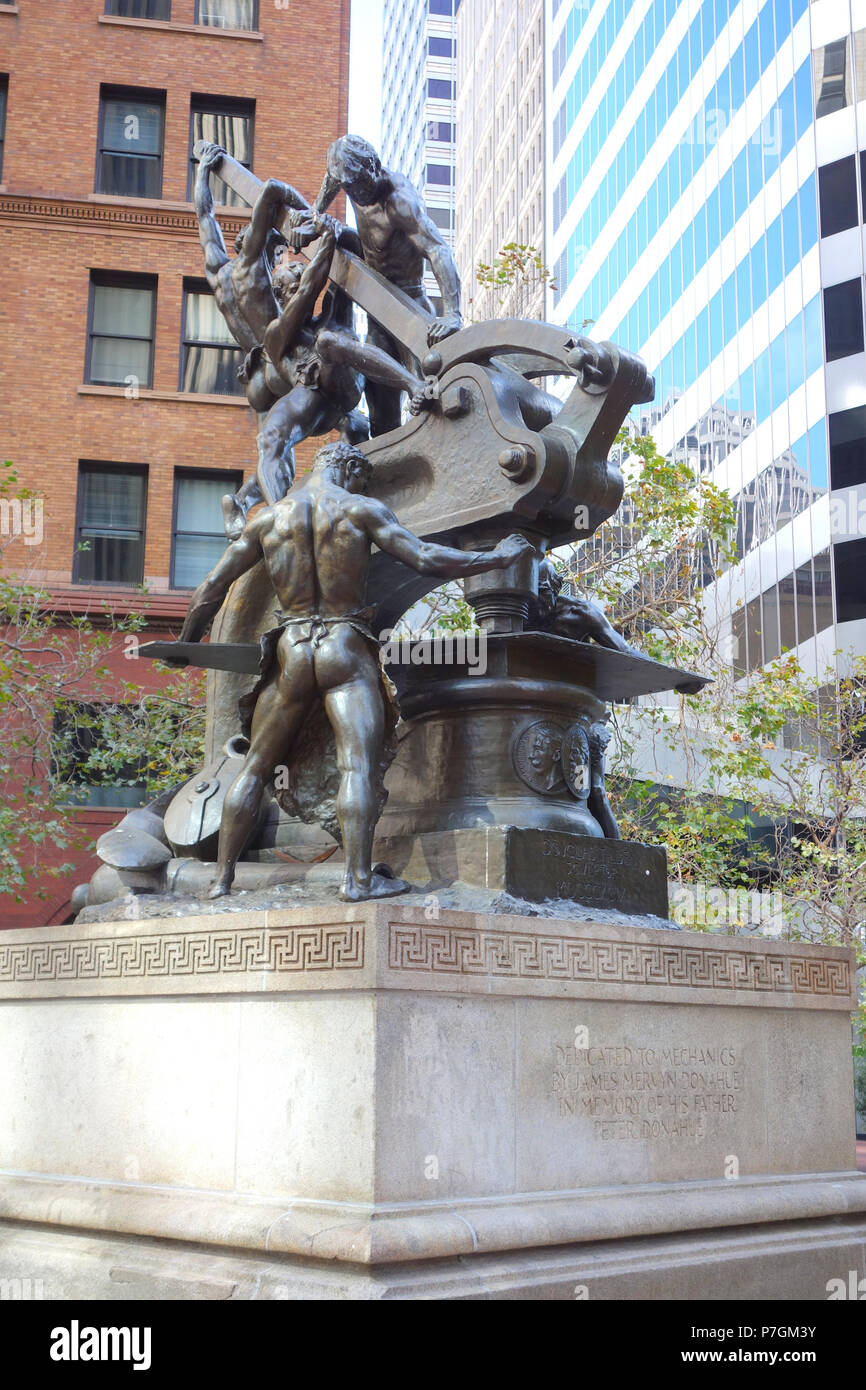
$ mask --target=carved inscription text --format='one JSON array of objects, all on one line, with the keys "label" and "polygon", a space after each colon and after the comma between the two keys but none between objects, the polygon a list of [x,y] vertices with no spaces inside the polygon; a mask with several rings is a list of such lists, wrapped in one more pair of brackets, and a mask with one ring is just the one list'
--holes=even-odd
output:
[{"label": "carved inscription text", "polygon": [[744,1086],[744,1057],[732,1046],[670,1046],[662,1048],[634,1046],[579,1047],[557,1043],[554,1056],[553,1093],[559,1116],[584,1118],[593,1124],[595,1137],[604,1141],[698,1138],[707,1137],[713,1117],[733,1116],[737,1112]]}]

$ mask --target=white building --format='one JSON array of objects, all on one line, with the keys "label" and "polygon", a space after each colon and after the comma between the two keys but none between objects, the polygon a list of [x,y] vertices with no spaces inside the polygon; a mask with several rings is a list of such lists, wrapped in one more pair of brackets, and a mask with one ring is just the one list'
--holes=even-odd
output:
[{"label": "white building", "polygon": [[[384,23],[382,110],[382,159],[385,166],[403,172],[424,195],[427,211],[448,245],[453,247],[454,225],[456,15],[462,0],[385,0]],[[441,301],[435,280],[429,273],[424,282],[437,310]]]},{"label": "white building", "polygon": [[475,320],[506,314],[544,318],[544,281],[523,281],[509,294],[480,288],[476,275],[480,264],[492,265],[499,251],[510,242],[535,247],[544,256],[545,136],[544,67],[544,0],[462,0],[457,25],[457,164],[456,257],[464,287],[464,305]]}]

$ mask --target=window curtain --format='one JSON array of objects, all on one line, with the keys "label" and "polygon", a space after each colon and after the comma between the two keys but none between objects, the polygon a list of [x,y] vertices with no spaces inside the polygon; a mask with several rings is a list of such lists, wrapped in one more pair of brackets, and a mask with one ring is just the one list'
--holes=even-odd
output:
[{"label": "window curtain", "polygon": [[150,339],[152,315],[152,289],[145,287],[95,285],[93,303],[93,333],[126,336]]},{"label": "window curtain", "polygon": [[108,98],[104,104],[102,149],[120,154],[161,155],[162,109],[160,105],[119,98]]},{"label": "window curtain", "polygon": [[170,20],[171,0],[108,0],[106,7],[107,14],[131,18],[139,18],[165,21]]},{"label": "window curtain", "polygon": [[255,0],[199,0],[198,20],[200,24],[231,29],[255,29]]},{"label": "window curtain", "polygon": [[218,308],[213,294],[201,292],[188,292],[186,299],[186,328],[185,337],[189,341],[236,345],[228,326]]},{"label": "window curtain", "polygon": [[227,544],[223,528],[223,520],[220,502],[223,495],[232,489],[232,484],[225,479],[199,478],[180,478],[178,482],[176,527],[173,574],[173,586],[180,588],[195,588],[217,563]]},{"label": "window curtain", "polygon": [[111,534],[118,531],[130,531],[138,533],[142,526],[144,491],[144,477],[140,474],[127,474],[111,471],[97,471],[89,469],[83,473],[82,529],[94,534]]},{"label": "window curtain", "polygon": [[[200,139],[221,145],[236,160],[247,167],[251,167],[252,157],[252,123],[249,116],[237,113],[193,111],[192,148]],[[215,202],[228,206],[247,206],[244,202],[219,176],[212,174],[210,182]],[[192,160],[188,197],[192,201],[198,161]]]},{"label": "window curtain", "polygon": [[143,475],[87,469],[81,473],[82,500],[79,539],[88,547],[77,556],[77,582],[113,583],[133,585],[141,582],[143,575],[143,534],[145,481]]},{"label": "window curtain", "polygon": [[93,311],[91,334],[90,381],[109,384],[123,384],[129,376],[135,376],[139,385],[151,386],[151,337],[153,292],[147,288],[95,285],[93,293]]}]

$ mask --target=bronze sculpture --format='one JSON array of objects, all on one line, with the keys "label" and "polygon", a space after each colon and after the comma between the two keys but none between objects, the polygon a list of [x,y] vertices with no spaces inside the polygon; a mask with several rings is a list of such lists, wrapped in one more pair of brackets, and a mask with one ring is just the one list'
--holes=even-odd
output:
[{"label": "bronze sculpture", "polygon": [[[432,317],[427,330],[427,343],[432,346],[461,328],[460,282],[453,256],[426,211],[421,195],[402,174],[384,169],[374,148],[360,137],[347,135],[334,142],[328,150],[326,173],[314,209],[323,213],[341,189],[345,191],[355,210],[358,234],[347,233],[345,248],[357,251],[372,268],[417,303],[420,310]],[[382,434],[400,426],[399,395],[374,383],[367,393],[372,435]],[[410,371],[415,365],[405,347],[373,318],[369,325],[367,342],[401,360]],[[433,308],[423,287],[424,261],[428,260],[442,295],[444,314],[432,319]],[[296,234],[296,244],[301,244],[303,233]]]},{"label": "bronze sculpture", "polygon": [[413,414],[432,404],[436,397],[435,386],[412,373],[379,347],[359,342],[353,327],[353,304],[341,289],[328,291],[321,314],[314,315],[314,306],[328,282],[339,226],[330,216],[311,214],[319,239],[314,257],[303,268],[285,256],[273,266],[273,286],[280,312],[264,329],[262,346],[248,356],[248,398],[268,411],[259,434],[258,478],[260,491],[268,502],[276,502],[288,489],[280,485],[281,460],[303,439],[338,429],[349,444],[368,437],[365,419],[355,410],[367,382],[385,383],[398,394],[408,391]]},{"label": "bronze sculpture", "polygon": [[[292,476],[274,470],[286,440],[336,425],[344,438],[312,474],[243,525],[239,538],[195,596],[179,643],[150,643],[140,653],[209,666],[207,751],[201,774],[102,838],[88,903],[108,902],[112,892],[210,892],[224,898],[236,869],[240,890],[296,880],[297,870],[274,862],[302,822],[342,839],[346,859],[341,890],[348,899],[404,892],[407,884],[373,868],[373,833],[380,811],[379,854],[401,871],[418,845],[424,863],[450,866],[479,832],[505,835],[500,886],[536,901],[554,895],[665,915],[666,883],[663,852],[622,841],[604,789],[605,704],[664,689],[697,689],[702,679],[659,665],[629,646],[592,603],[560,593],[546,551],[588,536],[617,510],[624,482],[609,452],[626,413],[655,392],[643,362],[610,343],[594,343],[553,325],[514,319],[460,326],[457,275],[435,228],[426,229],[420,198],[402,177],[385,171],[365,141],[336,141],[315,210],[277,181],[265,184],[223,152],[200,144],[195,151],[248,203],[273,244],[262,262],[274,302],[250,330],[245,374],[258,406],[278,411],[269,447],[275,492]],[[444,666],[392,667],[402,714],[400,744],[390,765],[397,711],[380,671],[374,633],[387,629],[441,578],[461,574],[487,647],[486,674],[480,676],[460,655]],[[361,372],[372,400],[377,378],[386,399],[369,438],[354,414]],[[339,186],[356,202],[360,239],[323,212]],[[448,313],[436,320],[420,282],[426,254],[437,273]],[[550,374],[572,378],[564,402],[540,389],[536,380]],[[366,310],[373,333],[360,345],[351,328],[352,303]],[[269,619],[275,587],[286,610],[276,628]],[[550,879],[556,857],[583,866]],[[404,423],[396,406],[405,388],[414,411]],[[487,885],[492,862],[484,839],[479,862]],[[318,317],[312,305],[328,279],[331,284]],[[185,640],[200,636],[215,617],[211,643]],[[300,270],[283,242],[310,260]],[[219,864],[211,859],[220,810]],[[357,489],[369,470],[367,496]]]},{"label": "bronze sculpture", "polygon": [[[288,210],[307,209],[306,200],[292,186],[273,179],[266,181],[254,206],[249,226],[238,235],[235,243],[236,257],[230,257],[215,210],[210,178],[226,152],[219,146],[208,142],[200,148],[195,187],[195,206],[207,282],[232,335],[246,355],[239,374],[244,384],[248,383],[250,357],[259,351],[267,326],[280,314],[272,283],[271,268],[278,249],[287,244],[279,228]],[[222,502],[227,532],[236,534],[248,510],[269,495],[262,487],[258,469],[235,496],[227,495]],[[293,459],[283,460],[281,453],[272,472],[281,467],[286,470],[283,480],[272,479],[269,490],[281,496],[290,485],[294,474]],[[251,398],[248,389],[248,398],[259,416],[259,427],[269,404]]]},{"label": "bronze sculpture", "polygon": [[387,708],[376,637],[370,629],[363,599],[371,549],[374,544],[403,564],[443,580],[508,566],[531,546],[516,534],[488,552],[457,551],[420,541],[380,502],[363,496],[371,468],[364,454],[343,442],[322,447],[309,474],[296,483],[284,499],[256,514],[193,596],[180,641],[198,641],[221,605],[231,584],[263,558],[282,608],[277,639],[253,695],[249,753],[226,797],[219,842],[217,877],[209,896],[221,896],[229,891],[237,862],[258,820],[262,797],[278,766],[291,758],[292,746],[314,702],[321,699],[335,734],[341,782],[337,808],[347,862],[340,895],[346,901],[405,892],[407,884],[371,870],[372,843],[381,797],[379,782],[384,746]]},{"label": "bronze sculpture", "polygon": [[602,646],[628,654],[641,655],[613,626],[599,607],[579,594],[563,594],[564,582],[550,559],[545,557],[539,567],[537,618],[533,626],[536,630],[549,632],[578,641],[593,640]]},{"label": "bronze sculpture", "polygon": [[[249,510],[263,500],[272,503],[286,494],[294,478],[293,447],[306,437],[337,429],[348,443],[368,437],[366,421],[355,409],[367,383],[386,386],[399,405],[401,391],[409,392],[414,413],[436,399],[434,389],[373,340],[360,344],[353,330],[353,302],[337,287],[327,293],[321,314],[314,317],[314,307],[328,281],[338,236],[348,234],[335,220],[312,209],[294,187],[271,178],[264,184],[253,207],[250,224],[236,239],[236,256],[230,259],[215,213],[209,176],[228,156],[221,146],[206,143],[201,149],[196,182],[195,203],[208,283],[229,329],[246,354],[239,374],[259,421],[257,473],[233,496],[222,499],[228,538],[238,537]],[[282,256],[288,241],[279,229],[286,216],[302,211],[307,215],[294,240],[319,239],[315,255],[304,269]]]}]

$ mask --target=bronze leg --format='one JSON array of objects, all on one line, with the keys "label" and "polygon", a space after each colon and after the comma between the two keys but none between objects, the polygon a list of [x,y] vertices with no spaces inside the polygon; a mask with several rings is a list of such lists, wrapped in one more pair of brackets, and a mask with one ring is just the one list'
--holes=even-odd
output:
[{"label": "bronze leg", "polygon": [[256,826],[265,788],[279,765],[290,757],[292,745],[315,695],[312,653],[309,644],[291,645],[284,635],[277,650],[282,671],[262,692],[256,704],[251,731],[250,749],[242,768],[226,795],[221,822],[218,855],[218,873],[208,896],[214,898],[228,894],[234,877],[236,864]]},{"label": "bronze leg", "polygon": [[408,885],[402,880],[372,873],[372,845],[378,813],[378,779],[384,739],[384,711],[378,663],[368,643],[349,627],[335,630],[316,654],[316,672],[320,688],[326,688],[325,709],[335,734],[338,766],[341,778],[337,801],[337,813],[342,832],[346,866],[339,897],[348,902],[406,892]]},{"label": "bronze leg", "polygon": [[267,502],[272,504],[284,496],[294,478],[294,465],[288,463],[288,451],[305,438],[321,431],[325,426],[322,398],[317,392],[299,384],[272,406],[258,435],[258,457],[257,474],[260,488]]},{"label": "bronze leg", "polygon": [[364,344],[349,335],[331,331],[322,331],[317,338],[317,351],[322,358],[334,363],[349,366],[361,373],[368,379],[399,391],[406,391],[411,395],[423,390],[425,385],[423,379],[409,371],[398,361],[381,348],[368,341]]}]

